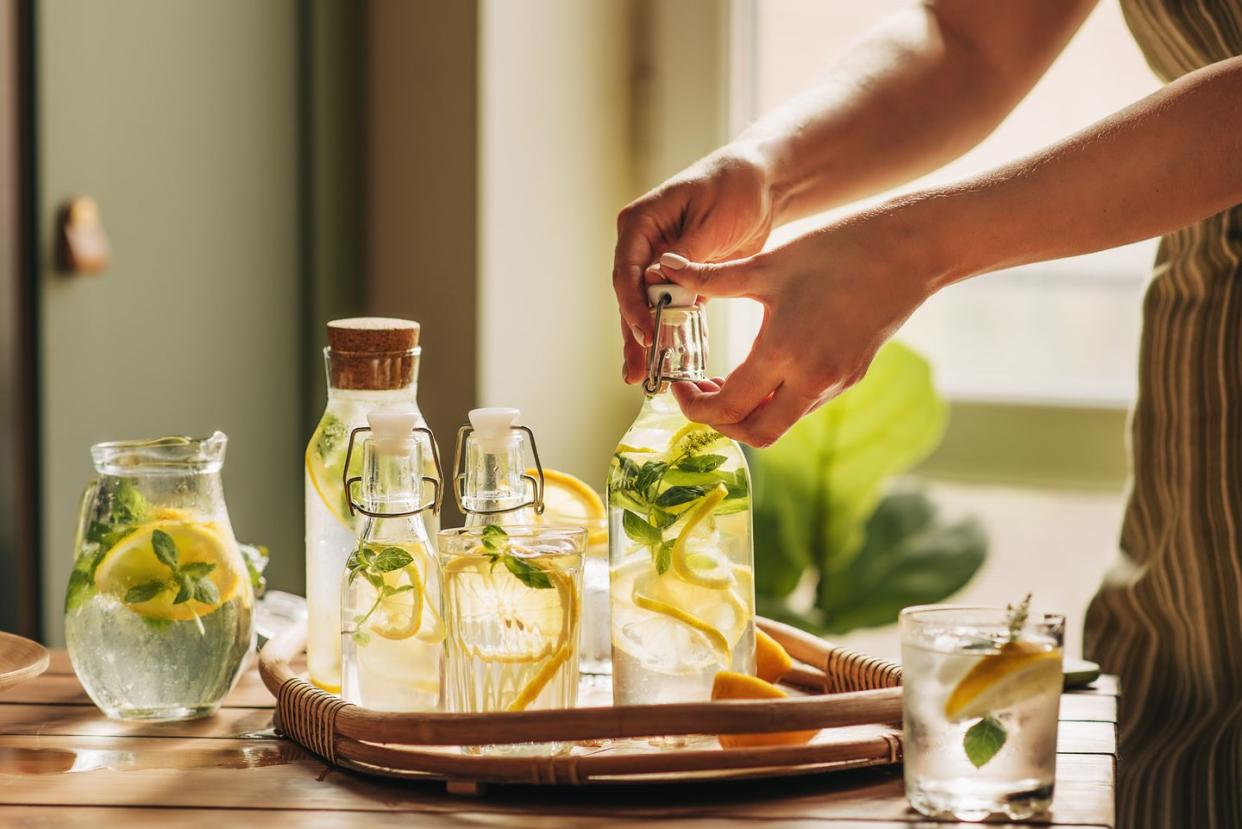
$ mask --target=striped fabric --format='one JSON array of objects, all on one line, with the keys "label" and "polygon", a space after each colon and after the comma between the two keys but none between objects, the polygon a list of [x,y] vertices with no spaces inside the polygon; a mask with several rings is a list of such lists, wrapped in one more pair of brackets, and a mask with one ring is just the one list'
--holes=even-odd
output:
[{"label": "striped fabric", "polygon": [[[1132,420],[1133,482],[1120,542],[1121,555],[1087,612],[1085,654],[1122,678],[1118,827],[1242,828],[1242,205],[1166,236],[1162,241],[1145,299],[1138,399]],[[1155,73],[1166,81],[1216,61],[1242,54],[1242,0],[1121,0],[1127,21]]]}]

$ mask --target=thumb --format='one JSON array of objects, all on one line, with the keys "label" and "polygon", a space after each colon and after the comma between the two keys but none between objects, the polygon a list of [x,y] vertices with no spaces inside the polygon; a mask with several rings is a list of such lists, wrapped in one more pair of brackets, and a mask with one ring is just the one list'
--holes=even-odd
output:
[{"label": "thumb", "polygon": [[748,297],[757,299],[758,287],[755,280],[755,256],[718,263],[694,263],[677,253],[669,252],[662,255],[659,264],[659,270],[668,280],[685,287],[694,289],[701,297]]}]

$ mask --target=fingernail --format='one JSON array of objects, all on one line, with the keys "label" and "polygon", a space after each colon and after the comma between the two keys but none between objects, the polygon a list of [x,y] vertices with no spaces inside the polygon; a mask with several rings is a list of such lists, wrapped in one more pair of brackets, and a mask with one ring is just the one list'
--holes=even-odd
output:
[{"label": "fingernail", "polygon": [[689,264],[689,260],[685,257],[679,254],[670,251],[663,254],[660,259],[660,264],[665,267],[675,270],[681,269],[685,267]]},{"label": "fingernail", "polygon": [[628,381],[628,369],[627,364],[623,362],[622,369],[622,375],[623,381]]},{"label": "fingernail", "polygon": [[632,334],[636,342],[640,345],[644,347],[648,345],[645,333],[637,326],[633,325],[631,329]]}]

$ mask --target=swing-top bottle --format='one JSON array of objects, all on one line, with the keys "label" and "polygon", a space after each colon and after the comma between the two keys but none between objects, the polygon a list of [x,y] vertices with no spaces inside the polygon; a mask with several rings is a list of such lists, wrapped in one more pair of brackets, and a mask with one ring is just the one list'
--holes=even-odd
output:
[{"label": "swing-top bottle", "polygon": [[612,459],[608,482],[611,614],[614,702],[619,705],[709,700],[714,675],[721,670],[754,671],[754,590],[750,484],[746,461],[738,444],[709,427],[686,420],[670,390],[671,382],[706,380],[706,322],[692,292],[670,283],[648,287],[656,325],[644,384],[645,398],[637,419],[623,437]]}]

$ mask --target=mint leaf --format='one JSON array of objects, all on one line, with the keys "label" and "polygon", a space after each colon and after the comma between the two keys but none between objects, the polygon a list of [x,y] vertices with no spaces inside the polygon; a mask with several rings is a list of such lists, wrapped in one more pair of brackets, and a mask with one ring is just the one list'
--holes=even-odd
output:
[{"label": "mint leaf", "polygon": [[673,486],[661,493],[655,500],[656,506],[666,508],[688,503],[703,497],[705,493],[704,488],[697,486]]},{"label": "mint leaf", "polygon": [[371,568],[380,572],[389,572],[401,569],[411,564],[413,559],[410,553],[398,547],[390,546],[382,550],[370,564]]},{"label": "mint leaf", "polygon": [[723,455],[713,454],[687,457],[680,461],[675,467],[679,470],[685,472],[692,472],[703,473],[710,472],[716,469],[727,461],[727,457]]},{"label": "mint leaf", "polygon": [[661,479],[668,469],[668,464],[661,461],[649,461],[643,465],[638,474],[633,488],[639,493],[649,497],[650,492]]},{"label": "mint leaf", "polygon": [[671,554],[675,541],[671,539],[661,543],[656,551],[655,560],[655,566],[658,574],[662,575],[668,570],[671,564]]},{"label": "mint leaf", "polygon": [[178,556],[175,544],[169,535],[161,530],[157,529],[152,532],[152,544],[155,555],[164,564],[174,571],[178,570]]},{"label": "mint leaf", "polygon": [[109,516],[111,525],[143,523],[148,517],[150,510],[150,505],[133,482],[125,478],[118,478],[109,500]]},{"label": "mint leaf", "polygon": [[649,516],[651,524],[661,531],[672,525],[678,520],[679,516],[675,514],[667,512],[654,506],[650,511]]},{"label": "mint leaf", "polygon": [[187,575],[178,571],[175,574],[175,578],[178,585],[178,591],[173,601],[173,604],[180,604],[188,601],[193,596],[194,588],[192,581]]},{"label": "mint leaf", "polygon": [[216,565],[210,562],[192,562],[185,565],[181,568],[181,572],[192,578],[198,579],[210,573],[215,569]]},{"label": "mint leaf", "polygon": [[124,597],[124,602],[128,604],[135,604],[148,601],[159,595],[165,588],[165,583],[161,581],[150,581],[132,587],[128,589]]},{"label": "mint leaf", "polygon": [[627,536],[635,542],[647,545],[659,544],[662,540],[662,535],[659,529],[653,526],[636,514],[628,510],[624,510],[622,518],[623,528]]},{"label": "mint leaf", "polygon": [[499,525],[487,525],[482,532],[482,539],[484,547],[492,553],[500,553],[507,549],[508,539],[508,535]]},{"label": "mint leaf", "polygon": [[371,640],[369,635],[365,631],[357,630],[352,635],[352,639],[358,646],[363,647],[367,646]]},{"label": "mint leaf", "polygon": [[214,605],[218,603],[220,598],[219,592],[217,586],[210,579],[202,579],[197,582],[194,588],[194,596],[195,600],[203,604]]},{"label": "mint leaf", "polygon": [[527,586],[536,589],[547,589],[553,586],[547,573],[526,561],[511,554],[507,554],[501,557],[506,569]]},{"label": "mint leaf", "polygon": [[981,719],[967,730],[963,739],[963,748],[973,767],[980,768],[989,762],[1006,743],[1007,733],[1004,727],[995,717],[988,715]]}]

